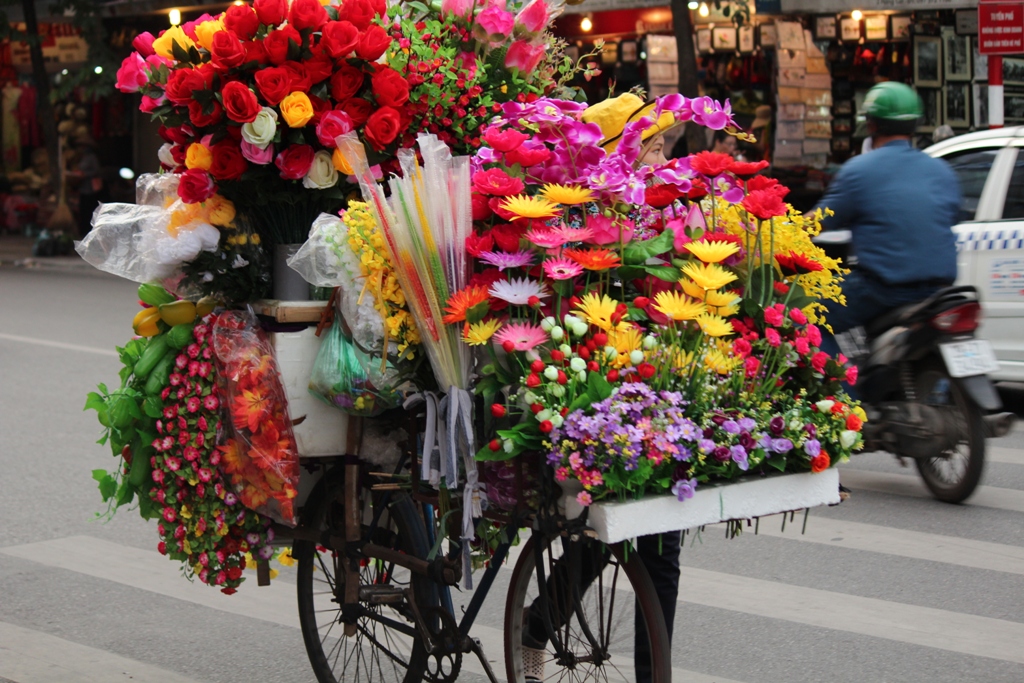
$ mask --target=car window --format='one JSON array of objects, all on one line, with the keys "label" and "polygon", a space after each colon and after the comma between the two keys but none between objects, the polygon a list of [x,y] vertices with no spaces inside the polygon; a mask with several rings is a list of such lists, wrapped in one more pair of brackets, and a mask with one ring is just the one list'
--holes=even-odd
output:
[{"label": "car window", "polygon": [[1018,154],[1005,198],[1002,214],[1002,219],[1019,219],[1024,218],[1024,156],[1019,149]]},{"label": "car window", "polygon": [[962,199],[959,218],[959,222],[971,221],[975,218],[982,193],[990,170],[999,151],[999,147],[991,149],[977,149],[965,151],[943,157],[952,167],[959,179]]}]

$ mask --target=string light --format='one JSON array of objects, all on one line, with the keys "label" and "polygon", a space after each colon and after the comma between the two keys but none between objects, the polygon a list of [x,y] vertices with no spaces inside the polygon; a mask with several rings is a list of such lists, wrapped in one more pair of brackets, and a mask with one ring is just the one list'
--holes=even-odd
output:
[{"label": "string light", "polygon": [[709,7],[708,7],[707,3],[703,2],[699,4],[698,14],[702,17],[708,17],[710,13]]},{"label": "string light", "polygon": [[852,19],[859,22],[863,18],[863,14],[861,10],[856,9],[852,11],[851,16]]},{"label": "string light", "polygon": [[690,0],[687,5],[689,10],[694,11],[692,10],[697,10],[699,6],[699,2],[696,0]]},{"label": "string light", "polygon": [[584,32],[590,32],[593,28],[593,22],[589,16],[584,16],[580,23],[580,29]]},{"label": "string light", "polygon": [[178,26],[181,22],[181,14],[180,10],[175,8],[170,10],[168,14],[169,21],[172,26]]}]

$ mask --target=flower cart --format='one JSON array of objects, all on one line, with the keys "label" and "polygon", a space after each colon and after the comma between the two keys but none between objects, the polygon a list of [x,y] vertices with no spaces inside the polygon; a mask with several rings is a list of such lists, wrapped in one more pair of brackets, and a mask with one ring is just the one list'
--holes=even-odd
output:
[{"label": "flower cart", "polygon": [[[119,73],[119,88],[142,93],[142,108],[163,121],[162,173],[139,178],[137,204],[104,204],[77,250],[90,264],[140,283],[133,337],[121,349],[121,384],[89,395],[118,466],[93,472],[110,512],[135,502],[142,517],[157,520],[160,552],[183,564],[185,575],[234,594],[254,565],[261,584],[272,578],[271,560],[297,566],[298,606],[306,649],[319,681],[455,681],[468,655],[497,680],[471,628],[498,572],[521,539],[506,606],[504,645],[507,680],[521,682],[570,669],[587,681],[635,671],[637,680],[669,681],[670,646],[658,598],[632,538],[838,502],[836,465],[860,447],[863,412],[841,387],[856,371],[821,351],[821,299],[836,298],[843,269],[810,242],[821,216],[803,216],[783,201],[787,190],[761,174],[764,166],[706,152],[668,162],[648,150],[665,128],[686,121],[739,135],[727,103],[671,95],[647,102],[633,92],[587,108],[567,83],[596,69],[589,56],[573,61],[546,29],[560,8],[543,0],[494,4],[294,0],[256,0],[137,41]],[[451,589],[477,586],[459,621]],[[614,600],[627,583],[636,601]],[[287,290],[301,300],[266,299]]]}]

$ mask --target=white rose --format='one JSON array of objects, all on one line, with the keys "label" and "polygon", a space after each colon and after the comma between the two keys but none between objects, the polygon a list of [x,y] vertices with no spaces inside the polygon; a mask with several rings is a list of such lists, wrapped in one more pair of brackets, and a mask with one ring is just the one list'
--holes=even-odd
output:
[{"label": "white rose", "polygon": [[856,443],[859,436],[857,432],[850,430],[845,430],[840,433],[840,442],[843,447],[849,449]]},{"label": "white rose", "polygon": [[334,167],[330,153],[324,150],[320,150],[315,153],[312,165],[303,180],[303,187],[311,189],[319,189],[321,190],[330,188],[337,184],[339,177],[338,171]]},{"label": "white rose", "polygon": [[270,107],[263,107],[252,122],[243,124],[241,131],[242,139],[261,149],[265,149],[273,140],[277,129],[278,113]]},{"label": "white rose", "polygon": [[161,146],[158,152],[158,159],[162,165],[173,168],[177,166],[177,164],[172,153],[172,146],[170,143],[166,143]]}]

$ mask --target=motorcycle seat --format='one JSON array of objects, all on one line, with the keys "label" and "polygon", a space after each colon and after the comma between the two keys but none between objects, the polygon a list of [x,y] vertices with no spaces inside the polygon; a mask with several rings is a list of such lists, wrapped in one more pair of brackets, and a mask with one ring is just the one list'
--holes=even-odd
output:
[{"label": "motorcycle seat", "polygon": [[869,338],[876,338],[886,331],[910,319],[929,302],[925,301],[908,304],[895,308],[871,321],[865,325],[865,332]]}]

